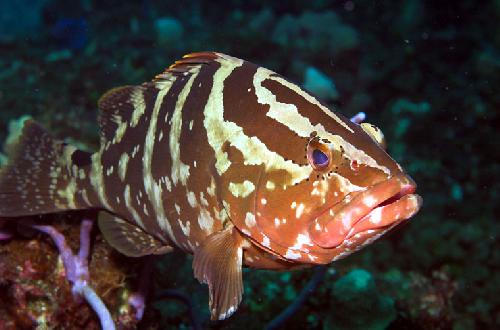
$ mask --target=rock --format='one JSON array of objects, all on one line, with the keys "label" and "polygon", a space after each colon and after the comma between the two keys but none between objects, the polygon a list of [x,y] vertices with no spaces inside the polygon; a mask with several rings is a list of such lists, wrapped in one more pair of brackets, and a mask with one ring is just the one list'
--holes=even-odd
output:
[{"label": "rock", "polygon": [[86,19],[82,17],[76,18],[62,17],[57,20],[51,29],[51,35],[61,48],[66,49],[72,50],[76,50],[83,49],[87,45],[88,39],[88,33],[89,29],[88,24]]},{"label": "rock", "polygon": [[411,34],[421,23],[422,19],[425,15],[424,5],[422,4],[420,0],[408,0],[401,3],[400,12],[396,19],[394,31],[404,37],[408,37],[408,34]]},{"label": "rock", "polygon": [[337,329],[385,329],[396,317],[396,313],[393,298],[380,294],[376,286],[373,276],[367,271],[360,269],[355,269],[350,272],[338,280],[333,286],[332,316],[329,320],[328,328]]},{"label": "rock", "polygon": [[498,52],[491,49],[485,49],[476,56],[475,63],[477,73],[482,77],[492,79],[494,79],[499,76],[500,72],[500,55]]},{"label": "rock", "polygon": [[391,113],[394,115],[400,115],[406,113],[410,113],[416,115],[426,114],[426,113],[430,112],[431,108],[430,104],[428,102],[424,102],[416,103],[404,98],[400,98],[393,103],[391,107]]},{"label": "rock", "polygon": [[343,23],[334,11],[327,11],[325,12],[305,12],[300,16],[284,15],[276,25],[271,37],[274,42],[283,47],[304,52],[320,53],[327,53],[331,55],[336,55],[344,51],[356,48],[359,43],[358,35],[355,29]]},{"label": "rock", "polygon": [[47,2],[47,0],[20,0],[18,1],[0,1],[0,41],[11,41],[20,37],[25,37],[31,34],[39,34],[43,19],[43,8]]},{"label": "rock", "polygon": [[45,60],[45,61],[50,62],[55,62],[67,60],[71,59],[73,54],[71,50],[69,49],[63,49],[59,50],[53,51],[46,55]]},{"label": "rock", "polygon": [[348,103],[342,106],[342,110],[344,113],[353,115],[362,112],[368,112],[370,106],[373,102],[371,97],[369,94],[362,91],[354,93],[348,102]]},{"label": "rock", "polygon": [[317,69],[311,66],[310,66],[305,69],[303,86],[309,91],[316,95],[320,98],[325,101],[338,99],[339,94],[332,79]]},{"label": "rock", "polygon": [[157,35],[157,40],[160,45],[176,46],[176,43],[181,40],[184,32],[183,24],[178,20],[174,18],[170,17],[163,17],[157,19],[154,23]]},{"label": "rock", "polygon": [[264,8],[254,16],[252,18],[248,23],[248,27],[247,27],[250,31],[263,33],[267,33],[272,28],[274,21],[275,23],[276,18],[273,13],[269,8]]}]

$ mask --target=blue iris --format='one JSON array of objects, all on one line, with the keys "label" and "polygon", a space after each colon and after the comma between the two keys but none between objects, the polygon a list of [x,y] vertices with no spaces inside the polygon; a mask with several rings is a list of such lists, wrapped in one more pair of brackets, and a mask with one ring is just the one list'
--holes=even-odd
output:
[{"label": "blue iris", "polygon": [[314,164],[317,165],[321,166],[327,164],[328,162],[328,156],[324,153],[318,149],[315,149],[313,152],[312,156]]}]

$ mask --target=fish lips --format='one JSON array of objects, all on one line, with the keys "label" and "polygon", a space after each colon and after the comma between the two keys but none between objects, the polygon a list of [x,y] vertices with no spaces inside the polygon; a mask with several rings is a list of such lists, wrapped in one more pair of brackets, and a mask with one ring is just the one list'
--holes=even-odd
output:
[{"label": "fish lips", "polygon": [[366,190],[356,194],[346,196],[342,202],[338,203],[325,211],[312,221],[309,226],[309,233],[313,242],[323,248],[335,248],[355,235],[369,230],[376,231],[382,230],[408,219],[417,213],[422,204],[422,198],[414,193],[416,189],[416,184],[408,175],[400,174],[378,183]]}]

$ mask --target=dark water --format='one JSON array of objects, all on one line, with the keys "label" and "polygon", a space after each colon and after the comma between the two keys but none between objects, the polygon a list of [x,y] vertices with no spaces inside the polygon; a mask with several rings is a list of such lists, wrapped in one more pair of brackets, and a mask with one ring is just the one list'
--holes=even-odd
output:
[{"label": "dark water", "polygon": [[[500,125],[500,1],[339,1],[229,1],[219,4],[197,1],[77,1],[24,0],[0,2],[0,140],[7,139],[9,123],[28,114],[59,136],[95,149],[98,141],[96,100],[110,87],[145,82],[186,53],[205,50],[215,50],[252,61],[277,72],[323,96],[327,103],[349,116],[361,111],[385,133],[389,152],[413,176],[424,199],[424,207],[409,224],[363,250],[331,266],[313,292],[285,324],[286,328],[395,329],[483,329],[500,327],[499,183]],[[295,300],[314,273],[310,270],[279,273],[253,270],[244,271],[245,295],[239,311],[227,321],[209,324],[206,289],[192,278],[190,260],[179,253],[161,259],[155,274],[156,289],[174,289],[192,298],[194,313],[206,328],[262,328]],[[173,298],[149,305],[140,328],[187,328],[191,320],[184,304]],[[306,83],[306,73],[318,73],[324,77],[312,79],[316,84]],[[1,291],[7,295],[11,292],[0,277]],[[0,308],[0,318],[11,315]]]}]

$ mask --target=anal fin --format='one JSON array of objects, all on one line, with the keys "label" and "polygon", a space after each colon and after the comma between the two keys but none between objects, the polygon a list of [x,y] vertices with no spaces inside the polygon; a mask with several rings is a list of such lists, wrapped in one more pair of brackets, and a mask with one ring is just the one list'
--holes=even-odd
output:
[{"label": "anal fin", "polygon": [[131,257],[139,257],[154,254],[164,254],[170,252],[173,248],[170,246],[165,244],[151,235],[142,230],[141,228],[132,224],[127,221],[107,212],[103,211],[99,213],[98,225],[107,242],[114,248],[124,255]]},{"label": "anal fin", "polygon": [[222,320],[232,315],[236,310],[242,298],[243,292],[242,267],[242,239],[240,235],[234,227],[230,226],[222,231],[211,234],[200,246],[194,253],[193,267],[195,276],[200,282],[209,284],[209,302],[212,320]]}]

